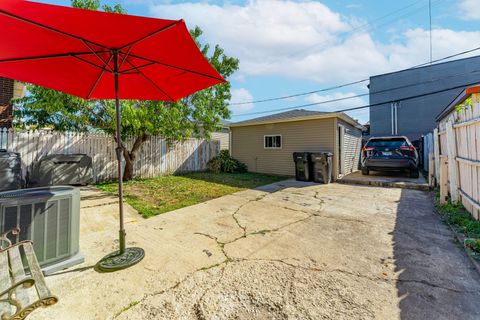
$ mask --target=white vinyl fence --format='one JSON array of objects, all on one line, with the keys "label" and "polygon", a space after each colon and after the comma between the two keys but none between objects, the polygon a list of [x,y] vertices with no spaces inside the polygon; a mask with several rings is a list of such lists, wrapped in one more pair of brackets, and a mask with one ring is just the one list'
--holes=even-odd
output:
[{"label": "white vinyl fence", "polygon": [[[39,160],[42,156],[49,154],[72,154],[79,153],[86,154],[92,157],[95,182],[111,181],[117,179],[117,170],[115,150],[115,144],[112,136],[101,133],[81,133],[46,131],[15,131],[11,129],[0,128],[0,149],[7,149],[8,151],[21,153],[23,176],[32,168],[32,164]],[[141,148],[137,156],[134,166],[134,174],[136,178],[148,178],[175,173],[205,170],[208,161],[219,153],[221,143],[217,140],[189,139],[181,143],[175,143],[169,147],[166,140],[161,137],[154,136],[148,139]],[[133,139],[127,139],[126,145],[129,149],[133,143]]]}]

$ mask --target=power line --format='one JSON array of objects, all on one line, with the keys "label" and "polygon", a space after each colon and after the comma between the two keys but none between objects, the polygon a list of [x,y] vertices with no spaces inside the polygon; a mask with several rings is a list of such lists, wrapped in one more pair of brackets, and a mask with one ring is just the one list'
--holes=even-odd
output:
[{"label": "power line", "polygon": [[[370,79],[363,79],[357,81],[317,90],[284,96],[247,101],[235,102],[230,103],[229,105],[241,105],[255,103],[261,103],[274,101],[283,100],[306,95],[333,90],[357,84],[368,81]],[[467,51],[456,54],[443,58],[435,60],[432,60],[433,47],[432,40],[431,12],[432,5],[439,4],[443,0],[438,0],[433,2],[430,0],[428,4],[430,17],[430,61],[425,63],[408,68],[408,69],[415,68],[431,64],[462,55],[475,51],[480,50],[480,47],[475,48]],[[375,20],[380,20],[422,2],[422,0],[413,3],[381,17]],[[407,16],[418,11],[428,5],[425,5],[420,7],[415,10],[404,15],[400,16],[401,17]],[[371,24],[367,23],[348,32],[347,34],[351,33]],[[386,23],[375,26],[374,28],[369,28],[372,30],[385,25],[389,23]],[[327,40],[326,42],[312,46],[306,50],[328,42]],[[303,51],[298,51],[296,54]]]},{"label": "power line", "polygon": [[[264,99],[239,102],[230,103],[229,105],[241,105],[255,103],[259,103],[275,101],[289,99],[295,97],[308,95],[316,93],[329,91],[341,88],[346,87],[368,81],[370,79],[364,79],[356,81],[338,85],[317,90],[284,96],[277,97]],[[408,70],[421,67],[453,58],[459,56],[474,52],[480,50],[480,46],[474,48],[441,58],[428,62],[413,66],[403,70]]]},{"label": "power line", "polygon": [[[420,0],[412,3],[406,6],[391,12],[385,15],[375,19],[372,21],[366,23],[356,27],[349,31],[342,34],[348,35],[352,34],[357,31],[364,29],[363,31],[367,31],[367,30],[371,31],[395,21],[398,19],[388,21],[383,23],[379,25],[372,25],[372,23],[376,22],[393,15],[397,13],[405,10],[416,5],[417,4],[422,2],[425,0]],[[308,51],[314,48],[325,45],[331,41],[331,39],[327,40],[309,47],[295,52],[288,55],[288,57],[295,56],[303,52]],[[408,16],[415,13],[419,11],[425,7],[424,5],[416,9],[400,16],[402,17]],[[441,1],[437,0],[436,2]]]},{"label": "power line", "polygon": [[308,92],[306,92],[284,96],[259,100],[258,100],[239,102],[230,103],[229,105],[240,105],[254,103],[260,103],[274,101],[288,99],[296,97],[322,92],[329,91],[346,87],[368,81],[370,79],[366,78],[368,79],[364,79],[352,82],[321,89]]},{"label": "power line", "polygon": [[[447,79],[470,74],[480,73],[480,70],[474,70],[469,72],[461,73],[449,76],[431,80],[392,88],[368,93],[362,94],[339,98],[312,103],[299,105],[292,107],[279,108],[279,109],[263,111],[234,115],[231,117],[245,116],[261,114],[270,113],[280,111],[286,111],[299,108],[302,108],[320,105],[341,101],[357,98],[369,95],[373,95],[385,93],[393,91],[400,89],[422,85],[429,83],[440,81]],[[392,101],[393,102],[403,100],[408,100],[408,98],[400,98]],[[458,88],[463,88],[472,84],[465,84],[458,87]],[[450,89],[445,89],[444,91],[452,90],[456,88]],[[479,81],[472,83],[476,84],[480,82],[480,78]],[[383,102],[378,105],[384,104],[389,102]],[[360,108],[365,108],[365,106],[361,107],[357,107]],[[352,110],[356,110],[357,108],[353,108]],[[371,104],[366,106],[372,106]]]},{"label": "power line", "polygon": [[[479,47],[475,47],[475,48],[464,51],[448,56],[438,59],[434,60],[431,62],[427,62],[410,68],[408,69],[412,69],[424,66],[446,60],[459,56],[474,52],[480,50],[480,45]],[[476,57],[478,57],[477,55]],[[408,70],[407,68],[406,70]]]},{"label": "power line", "polygon": [[396,102],[401,101],[409,100],[431,95],[448,91],[462,88],[462,89],[469,86],[478,84],[480,82],[474,82],[466,84],[457,86],[431,92],[412,96],[406,97],[399,99],[390,100],[379,103],[371,104],[362,106],[343,109],[335,110],[337,111],[332,111],[332,113],[339,112],[345,112],[357,110],[365,108],[368,108]]}]

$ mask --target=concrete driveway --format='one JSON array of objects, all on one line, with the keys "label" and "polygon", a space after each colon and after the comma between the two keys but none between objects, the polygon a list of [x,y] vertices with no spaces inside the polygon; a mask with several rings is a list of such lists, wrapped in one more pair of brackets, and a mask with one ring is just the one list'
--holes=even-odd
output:
[{"label": "concrete driveway", "polygon": [[480,277],[464,252],[455,242],[452,234],[434,212],[431,195],[424,191],[333,184],[321,185],[286,181],[254,190],[248,190],[145,220],[138,217],[130,209],[127,227],[127,238],[131,245],[142,246],[146,251],[146,257],[138,266],[111,274],[99,274],[91,268],[100,258],[116,247],[115,204],[94,205],[101,196],[92,195],[93,204],[82,209],[82,250],[86,257],[85,264],[47,278],[47,282],[60,301],[57,305],[33,313],[33,319],[323,319],[479,319]]}]

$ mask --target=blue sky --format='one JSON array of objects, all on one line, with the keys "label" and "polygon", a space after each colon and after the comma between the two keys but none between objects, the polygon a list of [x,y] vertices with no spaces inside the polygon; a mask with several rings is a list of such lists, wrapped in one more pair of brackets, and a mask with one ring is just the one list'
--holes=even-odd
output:
[{"label": "blue sky", "polygon": [[[367,78],[372,75],[399,70],[429,61],[429,21],[428,0],[381,1],[377,0],[353,0],[295,1],[263,0],[199,1],[129,0],[103,1],[110,4],[119,2],[131,14],[170,19],[184,18],[190,27],[198,24],[204,31],[204,41],[224,47],[227,53],[240,59],[240,71],[230,79],[233,90],[232,102],[243,102],[318,90],[323,88]],[[437,59],[462,51],[480,46],[480,9],[479,0],[432,0],[433,59]],[[365,82],[355,86],[273,102],[232,105],[232,121],[239,121],[258,116],[251,113],[263,112],[369,92]],[[311,110],[330,111],[368,104],[368,97],[362,97],[307,108]],[[348,113],[363,123],[368,121],[368,108]],[[43,0],[48,3],[68,5],[70,0]]]}]

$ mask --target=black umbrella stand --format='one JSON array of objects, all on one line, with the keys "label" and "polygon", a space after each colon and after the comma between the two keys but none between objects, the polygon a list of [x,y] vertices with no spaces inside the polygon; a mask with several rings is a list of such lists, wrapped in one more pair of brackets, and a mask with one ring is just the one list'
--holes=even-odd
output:
[{"label": "black umbrella stand", "polygon": [[126,248],[126,235],[124,227],[123,189],[123,179],[122,160],[123,154],[121,134],[121,113],[119,99],[119,78],[118,55],[118,51],[114,50],[112,53],[114,66],[115,99],[116,123],[116,134],[117,146],[116,150],[118,170],[118,186],[119,208],[120,223],[119,236],[119,250],[112,252],[100,260],[97,264],[97,269],[102,272],[111,272],[124,269],[134,265],[141,261],[145,255],[143,248],[133,247]]}]

